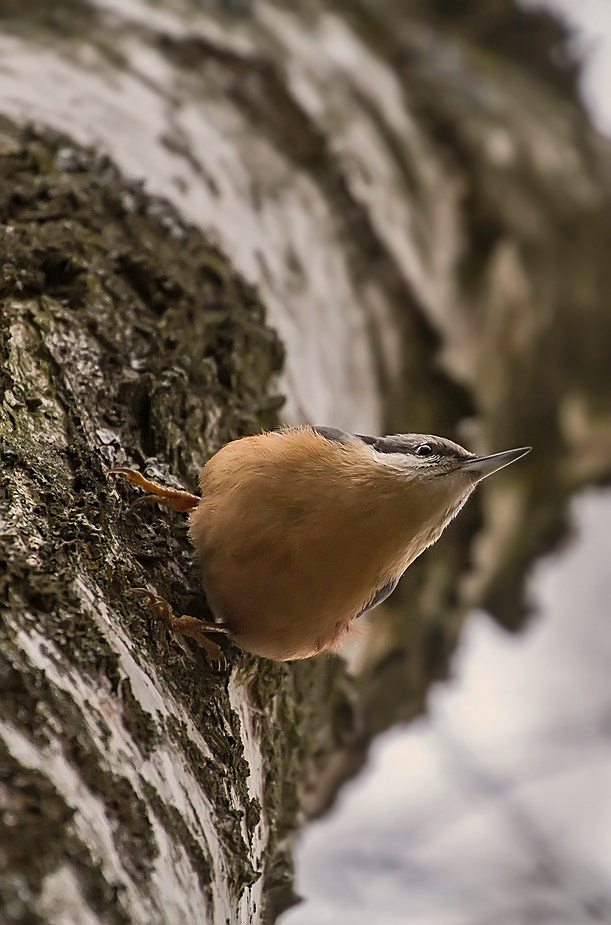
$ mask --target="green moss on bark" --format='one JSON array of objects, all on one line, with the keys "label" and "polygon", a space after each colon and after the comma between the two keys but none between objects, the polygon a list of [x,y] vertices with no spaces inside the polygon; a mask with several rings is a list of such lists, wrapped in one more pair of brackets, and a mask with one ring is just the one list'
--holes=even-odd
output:
[{"label": "green moss on bark", "polygon": [[[19,653],[14,643],[20,631],[46,639],[52,652],[119,702],[125,727],[143,755],[151,755],[163,737],[174,740],[212,805],[235,898],[260,875],[251,865],[242,827],[251,835],[258,814],[249,794],[239,720],[229,704],[225,677],[215,674],[198,651],[183,652],[164,627],[154,623],[130,588],[150,582],[179,608],[206,616],[206,606],[183,520],[149,508],[127,513],[104,471],[113,464],[147,466],[151,474],[181,480],[193,488],[204,460],[225,441],[275,424],[278,401],[271,383],[282,362],[282,347],[266,323],[256,292],[234,273],[222,254],[163,202],[148,197],[139,185],[127,183],[109,162],[52,133],[1,123],[0,206],[2,261],[0,268],[0,464],[8,476],[4,485],[0,594],[3,601],[0,713],[38,748],[56,740],[86,788],[103,803],[125,871],[136,882],[147,880],[158,851],[148,816],[170,819],[150,788],[139,796],[130,782],[108,767],[69,693]],[[96,611],[128,632],[135,660],[145,670],[153,664],[210,749],[208,757],[193,753],[192,739],[142,711],[121,668],[119,655],[97,624]],[[38,803],[40,838],[55,846],[32,888],[40,888],[42,876],[72,850],[71,809],[47,811],[43,788],[31,787],[31,800]],[[16,889],[9,870],[0,895],[0,908],[7,908]],[[181,831],[179,840],[204,874],[194,843]],[[31,826],[14,829],[15,851],[27,850],[18,838],[31,836]],[[121,921],[121,897],[108,906],[108,922]],[[100,713],[96,735],[101,742],[110,734]],[[96,867],[83,850],[80,864],[94,877]]]}]

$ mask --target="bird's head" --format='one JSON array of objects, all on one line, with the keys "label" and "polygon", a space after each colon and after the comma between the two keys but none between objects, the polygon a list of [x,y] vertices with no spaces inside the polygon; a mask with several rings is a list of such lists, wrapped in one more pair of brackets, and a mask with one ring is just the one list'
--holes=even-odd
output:
[{"label": "bird's head", "polygon": [[436,540],[447,524],[460,510],[478,483],[488,476],[519,459],[530,451],[530,447],[523,447],[485,456],[478,456],[448,439],[432,435],[412,434],[401,434],[383,437],[359,437],[367,446],[380,472],[392,473],[393,481],[396,485],[402,484],[408,491],[400,493],[420,514],[422,529],[427,545]]},{"label": "bird's head", "polygon": [[[406,507],[410,509],[410,523],[416,525],[418,532],[432,538],[426,541],[432,543],[461,508],[479,482],[493,473],[519,459],[530,451],[529,446],[480,457],[445,437],[420,434],[400,434],[378,437],[347,433],[332,427],[316,427],[311,429],[319,436],[342,446],[345,452],[344,475],[356,473],[358,485],[366,484],[369,501],[376,504],[384,498],[391,507],[395,506],[398,520],[405,514]],[[361,483],[362,470],[360,461],[365,461],[366,479]]]},{"label": "bird's head", "polygon": [[531,447],[524,447],[484,456],[479,456],[448,439],[432,435],[414,434],[400,434],[382,437],[356,436],[369,446],[374,457],[380,465],[389,466],[415,481],[424,484],[440,478],[449,479],[456,484],[471,488],[483,479],[520,458],[530,452]]}]

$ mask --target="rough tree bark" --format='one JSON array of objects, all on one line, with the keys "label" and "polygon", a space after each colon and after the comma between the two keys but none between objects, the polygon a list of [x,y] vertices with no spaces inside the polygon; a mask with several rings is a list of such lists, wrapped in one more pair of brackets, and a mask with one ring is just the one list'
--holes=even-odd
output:
[{"label": "rough tree bark", "polygon": [[[474,4],[460,14],[455,4],[372,0],[212,5],[70,0],[22,2],[1,10],[0,154],[1,284],[0,455],[2,466],[0,706],[0,919],[11,923],[270,922],[292,899],[289,841],[303,819],[325,809],[343,780],[360,767],[375,734],[422,711],[430,684],[446,676],[465,615],[483,605],[509,628],[520,628],[526,612],[523,588],[529,564],[562,537],[566,501],[579,486],[610,476],[609,372],[609,156],[576,102],[574,66],[558,63],[564,35],[549,17],[521,12],[506,0]],[[131,493],[105,478],[110,465],[133,464],[194,490],[200,464],[225,441],[277,422],[281,341],[288,351],[280,388],[287,396],[286,417],[363,429],[438,431],[485,450],[533,442],[533,457],[491,485],[405,578],[396,597],[362,626],[344,655],[279,666],[230,651],[230,671],[220,675],[153,621],[131,589],[147,583],[188,613],[207,614],[182,519],[150,508],[128,509]]]}]

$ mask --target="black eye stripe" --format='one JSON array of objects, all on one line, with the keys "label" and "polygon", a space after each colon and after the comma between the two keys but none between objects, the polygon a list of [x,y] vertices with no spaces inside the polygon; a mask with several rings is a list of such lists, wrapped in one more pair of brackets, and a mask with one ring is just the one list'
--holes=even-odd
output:
[{"label": "black eye stripe", "polygon": [[[381,438],[368,438],[363,441],[373,446],[378,452],[387,454],[398,453],[425,457],[436,455],[444,455],[430,443],[420,443],[409,441],[402,437],[385,437]],[[425,452],[420,452],[423,448],[427,448]]]},{"label": "black eye stripe", "polygon": [[[354,436],[381,454],[399,454],[415,456],[419,456],[423,459],[438,459],[443,460],[448,459],[461,458],[468,455],[464,449],[451,441],[429,435],[419,434],[397,434],[379,437],[356,434]],[[418,452],[421,447],[429,447],[429,452]]]}]

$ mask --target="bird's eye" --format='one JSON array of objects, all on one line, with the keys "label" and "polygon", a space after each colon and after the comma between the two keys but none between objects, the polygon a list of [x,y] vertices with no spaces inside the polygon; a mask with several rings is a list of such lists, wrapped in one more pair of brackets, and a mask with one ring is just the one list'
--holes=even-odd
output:
[{"label": "bird's eye", "polygon": [[422,457],[427,457],[432,455],[433,453],[432,447],[428,444],[422,444],[417,447],[415,455]]}]

